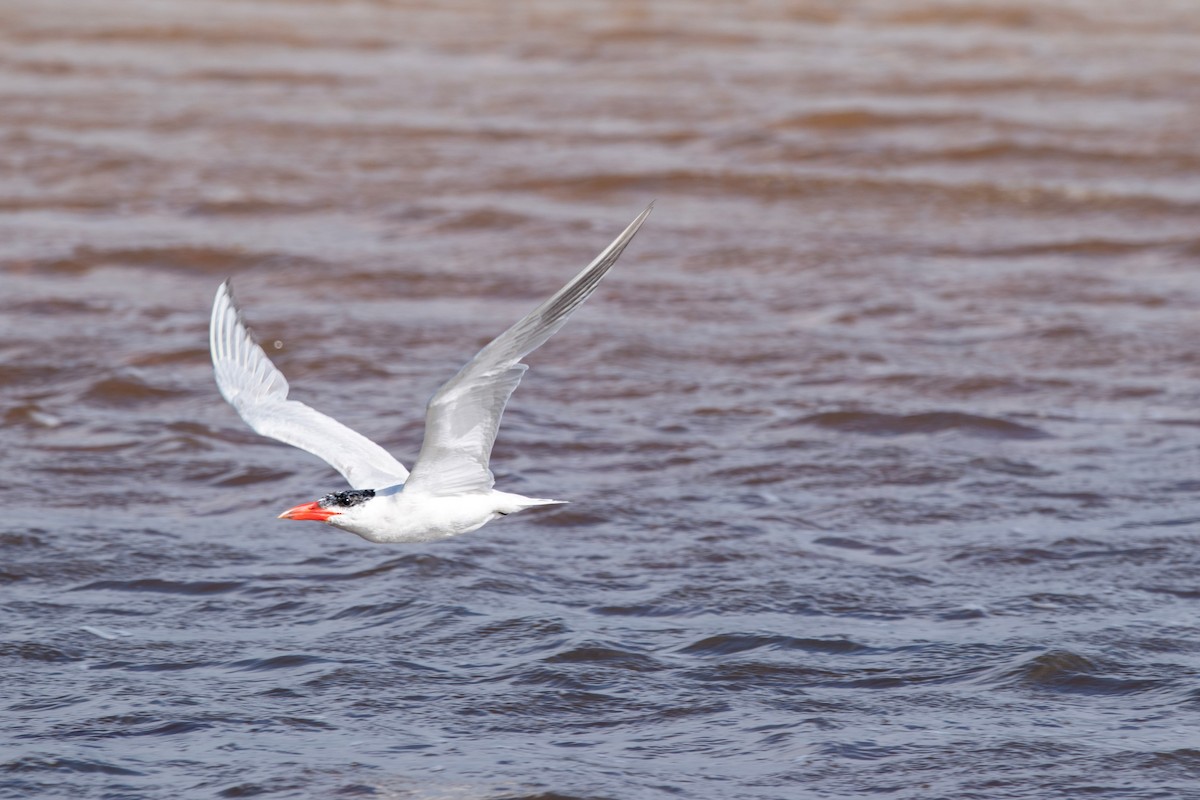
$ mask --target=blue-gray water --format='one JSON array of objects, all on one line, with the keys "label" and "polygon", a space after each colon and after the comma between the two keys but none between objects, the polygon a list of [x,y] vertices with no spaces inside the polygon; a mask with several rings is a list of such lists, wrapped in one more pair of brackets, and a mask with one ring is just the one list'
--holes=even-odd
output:
[{"label": "blue-gray water", "polygon": [[[707,799],[1200,797],[1200,277],[1199,13],[1191,4],[931,2],[474,4],[20,0],[0,8],[0,754],[0,797],[23,798]],[[564,508],[521,513],[454,541],[381,547],[317,524],[275,521],[278,512],[343,486],[323,463],[252,434],[218,397],[207,360],[205,324],[216,284],[232,274],[248,319],[303,400],[378,439],[409,464],[419,448],[424,400],[481,345],[575,273],[651,198],[658,209],[592,301],[539,353],[509,409],[493,463],[501,489],[572,500]]]}]

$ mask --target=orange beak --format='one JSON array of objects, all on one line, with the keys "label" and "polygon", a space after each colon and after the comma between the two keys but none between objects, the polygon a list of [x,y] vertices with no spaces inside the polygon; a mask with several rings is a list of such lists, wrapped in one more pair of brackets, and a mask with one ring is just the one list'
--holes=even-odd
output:
[{"label": "orange beak", "polygon": [[307,520],[326,521],[330,517],[336,515],[341,512],[323,507],[317,501],[305,504],[299,505],[289,509],[279,515],[278,519],[301,520]]}]

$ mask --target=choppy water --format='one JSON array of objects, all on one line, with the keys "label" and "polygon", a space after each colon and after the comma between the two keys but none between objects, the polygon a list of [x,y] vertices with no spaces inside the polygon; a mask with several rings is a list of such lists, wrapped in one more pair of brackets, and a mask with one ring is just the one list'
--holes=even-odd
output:
[{"label": "choppy water", "polygon": [[[1193,3],[1058,2],[654,3],[483,3],[19,0],[0,5],[0,458],[1,470],[0,797],[556,798],[1200,798],[1200,278],[1199,11]],[[412,459],[419,446],[422,403],[475,349],[577,271],[651,198],[658,210],[591,303],[542,351],[510,408],[493,463],[503,489],[574,500],[562,510],[523,513],[447,543],[389,548],[273,514],[342,486],[320,461],[252,435],[219,399],[207,363],[205,323],[216,283],[233,274],[247,315],[302,398]]]}]

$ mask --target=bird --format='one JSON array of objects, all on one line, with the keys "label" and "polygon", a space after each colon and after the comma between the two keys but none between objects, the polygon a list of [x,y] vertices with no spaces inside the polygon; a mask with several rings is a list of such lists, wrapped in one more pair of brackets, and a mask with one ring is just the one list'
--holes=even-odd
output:
[{"label": "bird", "polygon": [[351,488],[285,510],[279,519],[320,521],[375,543],[429,542],[471,532],[493,520],[531,507],[556,505],[567,501],[534,498],[496,490],[489,462],[505,406],[528,368],[521,360],[547,341],[594,291],[633,238],[653,208],[652,202],[605,250],[557,292],[485,346],[433,394],[426,407],[424,438],[411,472],[379,444],[298,400],[289,399],[289,384],[249,331],[233,298],[231,280],[224,281],[216,292],[210,320],[210,348],[216,383],[222,396],[252,430],[320,457],[341,474]]}]

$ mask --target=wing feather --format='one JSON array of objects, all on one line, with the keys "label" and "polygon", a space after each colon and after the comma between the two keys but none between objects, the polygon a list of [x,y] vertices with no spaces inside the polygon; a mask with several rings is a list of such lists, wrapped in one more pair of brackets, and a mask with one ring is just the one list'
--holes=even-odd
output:
[{"label": "wing feather", "polygon": [[527,368],[520,360],[547,341],[595,289],[608,270],[614,265],[653,208],[652,203],[587,267],[555,294],[487,345],[434,395],[427,406],[424,442],[405,488],[443,495],[490,490],[495,482],[489,467],[490,456],[505,406]]},{"label": "wing feather", "polygon": [[401,483],[409,477],[406,468],[380,446],[358,433],[301,402],[288,399],[289,384],[247,330],[233,299],[230,281],[225,281],[216,292],[210,326],[210,346],[216,381],[222,395],[250,427],[258,433],[304,450],[326,461],[356,489],[378,489]]}]

